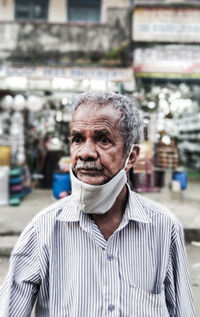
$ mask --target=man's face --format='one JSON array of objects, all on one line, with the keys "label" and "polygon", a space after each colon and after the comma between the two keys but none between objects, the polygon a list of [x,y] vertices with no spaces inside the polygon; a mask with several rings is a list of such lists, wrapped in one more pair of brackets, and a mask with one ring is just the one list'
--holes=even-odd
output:
[{"label": "man's face", "polygon": [[71,129],[71,145],[70,149],[72,161],[72,168],[78,179],[86,183],[96,185],[103,184],[110,180],[125,164],[126,158],[123,151],[124,145],[123,137],[120,132],[119,122],[122,114],[111,105],[97,107],[81,104],[75,112],[72,120]]}]

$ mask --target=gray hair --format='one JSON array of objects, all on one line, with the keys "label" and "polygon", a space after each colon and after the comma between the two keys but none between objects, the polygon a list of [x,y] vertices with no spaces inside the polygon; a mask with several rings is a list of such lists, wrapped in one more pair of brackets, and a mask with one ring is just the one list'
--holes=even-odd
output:
[{"label": "gray hair", "polygon": [[101,106],[112,105],[114,108],[119,110],[122,114],[120,121],[120,127],[124,140],[124,150],[125,154],[130,150],[133,144],[138,144],[140,140],[141,128],[141,120],[140,115],[138,110],[139,106],[137,100],[133,97],[130,98],[119,94],[107,91],[101,91],[97,92],[88,92],[80,94],[77,101],[75,103],[73,109],[73,114],[81,104],[91,104],[95,106]]}]

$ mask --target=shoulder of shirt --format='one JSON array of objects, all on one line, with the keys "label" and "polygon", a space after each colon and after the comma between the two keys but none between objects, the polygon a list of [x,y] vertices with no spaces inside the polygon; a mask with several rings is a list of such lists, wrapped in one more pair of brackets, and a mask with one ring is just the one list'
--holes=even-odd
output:
[{"label": "shoulder of shirt", "polygon": [[55,218],[62,212],[63,208],[67,208],[67,206],[69,206],[71,207],[72,200],[70,195],[66,197],[59,200],[45,208],[36,214],[36,215],[32,220],[33,224],[35,222],[41,221],[39,220],[50,217]]},{"label": "shoulder of shirt", "polygon": [[133,200],[138,200],[144,209],[149,218],[153,221],[153,219],[155,216],[156,215],[161,217],[167,219],[172,222],[177,229],[183,226],[181,224],[179,219],[177,218],[173,212],[163,205],[152,200],[140,194],[131,191],[131,196]]}]

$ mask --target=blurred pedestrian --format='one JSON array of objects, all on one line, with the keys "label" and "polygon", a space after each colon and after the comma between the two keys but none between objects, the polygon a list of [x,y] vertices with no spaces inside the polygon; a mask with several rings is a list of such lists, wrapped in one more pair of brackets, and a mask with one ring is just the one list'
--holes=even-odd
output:
[{"label": "blurred pedestrian", "polygon": [[190,317],[195,316],[189,279],[182,227],[173,214],[164,207],[131,191],[128,185],[125,171],[136,163],[139,153],[139,140],[141,123],[135,101],[121,95],[107,92],[89,93],[81,95],[76,105],[72,121],[70,139],[72,164],[70,169],[72,188],[72,195],[60,200],[37,215],[25,229],[12,253],[9,272],[0,292],[0,317],[30,316],[33,305],[37,298],[36,317],[100,317],[104,316],[167,317]]}]

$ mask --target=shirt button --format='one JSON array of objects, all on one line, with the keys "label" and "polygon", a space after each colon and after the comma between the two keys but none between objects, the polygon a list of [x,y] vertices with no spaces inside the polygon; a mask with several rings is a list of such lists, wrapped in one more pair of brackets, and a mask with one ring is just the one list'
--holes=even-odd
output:
[{"label": "shirt button", "polygon": [[111,261],[114,259],[113,255],[109,254],[107,254],[107,258],[110,262]]},{"label": "shirt button", "polygon": [[108,309],[110,312],[114,311],[115,307],[114,305],[110,304],[108,305]]}]

